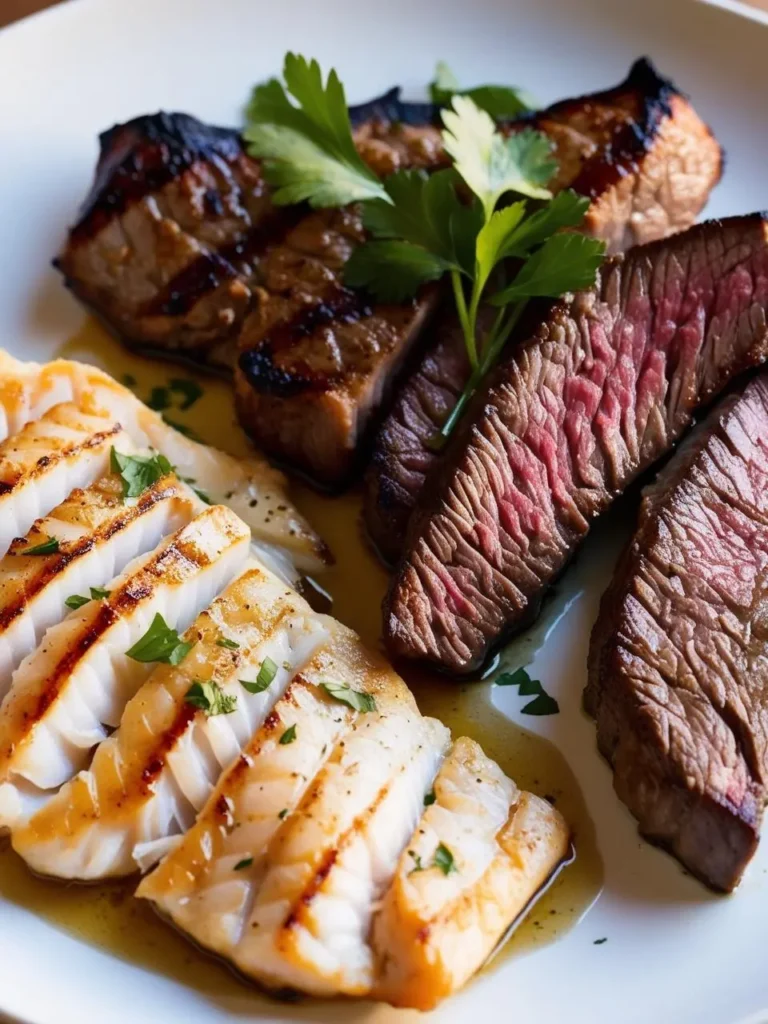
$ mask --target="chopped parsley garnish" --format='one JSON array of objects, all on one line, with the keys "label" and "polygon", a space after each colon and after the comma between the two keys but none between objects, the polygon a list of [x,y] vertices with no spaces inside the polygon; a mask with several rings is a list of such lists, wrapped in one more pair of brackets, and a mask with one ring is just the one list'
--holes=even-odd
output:
[{"label": "chopped parsley garnish", "polygon": [[377,707],[374,695],[352,689],[348,683],[323,682],[319,685],[329,696],[335,700],[346,704],[358,711],[364,713],[376,711]]},{"label": "chopped parsley garnish", "polygon": [[122,376],[121,381],[127,388],[133,388],[137,386],[137,382],[136,378],[131,374],[127,373]]},{"label": "chopped parsley garnish", "polygon": [[204,711],[207,717],[211,717],[234,712],[237,704],[237,696],[225,693],[216,681],[201,681],[197,680],[191,685],[185,696],[186,703]]},{"label": "chopped parsley garnish", "polygon": [[173,665],[178,665],[192,648],[193,643],[182,641],[176,630],[168,626],[160,613],[157,613],[146,633],[126,652],[127,656],[136,661],[144,663],[153,662],[161,662]]},{"label": "chopped parsley garnish", "polygon": [[603,943],[607,942],[607,937],[603,937],[596,940],[594,940],[593,944],[598,945],[605,944]]},{"label": "chopped parsley garnish", "polygon": [[278,817],[280,820],[284,820],[288,813],[288,808],[284,808],[279,812]]},{"label": "chopped parsley garnish", "polygon": [[411,874],[425,870],[424,866],[421,859],[420,855],[417,855],[413,850],[408,850],[408,855],[412,858],[414,865],[412,869],[407,873]]},{"label": "chopped parsley garnish", "polygon": [[279,740],[280,745],[287,745],[295,741],[297,737],[297,729],[295,724],[284,731]]},{"label": "chopped parsley garnish", "polygon": [[111,470],[121,477],[123,489],[123,498],[132,498],[140,496],[144,491],[164,476],[172,472],[173,468],[168,459],[160,453],[149,456],[131,455],[122,454],[112,447],[111,452]]},{"label": "chopped parsley garnish", "polygon": [[453,855],[449,849],[441,842],[436,849],[434,860],[434,866],[440,869],[444,875],[448,875],[457,871]]},{"label": "chopped parsley garnish", "polygon": [[170,391],[180,394],[182,396],[182,400],[179,406],[180,411],[186,411],[202,397],[203,393],[203,389],[197,381],[191,379],[181,378],[174,378],[169,381],[168,387]]},{"label": "chopped parsley garnish", "polygon": [[559,713],[559,703],[545,691],[540,681],[531,679],[525,668],[521,667],[512,673],[503,673],[496,677],[495,683],[500,686],[517,686],[520,696],[531,696],[535,698],[522,707],[521,713],[538,716],[545,716]]},{"label": "chopped parsley garnish", "polygon": [[[414,295],[424,283],[449,276],[470,366],[470,379],[434,442],[435,447],[444,442],[484,377],[497,362],[530,297],[553,297],[592,285],[605,250],[605,244],[575,232],[560,233],[561,228],[578,228],[590,201],[567,189],[554,198],[548,187],[557,169],[550,138],[529,127],[505,136],[482,104],[492,107],[495,117],[520,100],[511,89],[501,96],[494,86],[462,94],[448,68],[442,65],[432,95],[451,102],[443,111],[443,145],[454,166],[429,175],[417,170],[399,171],[382,181],[363,163],[354,146],[343,86],[333,70],[324,81],[318,62],[288,53],[283,70],[285,85],[275,79],[255,88],[248,110],[245,134],[251,155],[264,159],[263,169],[277,205],[307,201],[316,208],[362,202],[363,223],[372,238],[354,250],[345,267],[345,282],[383,302],[401,302]],[[480,306],[498,308],[487,330],[478,331]],[[537,208],[529,213],[528,200],[536,200]],[[511,195],[528,197],[508,203]]]},{"label": "chopped parsley garnish", "polygon": [[31,547],[22,550],[17,554],[25,555],[40,556],[47,555],[59,552],[60,546],[59,540],[55,538],[51,538]]},{"label": "chopped parsley garnish", "polygon": [[436,795],[434,790],[430,790],[424,797],[423,803],[425,807],[430,806],[436,802]]},{"label": "chopped parsley garnish", "polygon": [[217,646],[231,650],[237,650],[241,646],[237,642],[225,637],[220,637],[216,642]]},{"label": "chopped parsley garnish", "polygon": [[65,605],[71,609],[78,609],[94,600],[104,599],[109,597],[111,592],[103,588],[97,587],[90,587],[90,597],[86,597],[81,595],[72,595],[65,600]]},{"label": "chopped parsley garnish", "polygon": [[241,860],[235,865],[233,870],[237,871],[245,869],[251,866],[254,861],[254,857],[248,857]]},{"label": "chopped parsley garnish", "polygon": [[436,66],[434,79],[429,86],[430,97],[433,103],[440,106],[449,105],[455,95],[467,96],[480,108],[497,120],[516,117],[525,112],[536,108],[536,102],[524,91],[510,86],[490,85],[479,86],[469,89],[461,89],[457,78],[445,61],[439,61]]},{"label": "chopped parsley garnish", "polygon": [[239,680],[240,684],[249,692],[253,694],[257,694],[266,690],[272,683],[276,675],[278,668],[277,664],[269,657],[265,657],[261,664],[259,672],[255,681]]},{"label": "chopped parsley garnish", "polygon": [[169,392],[167,388],[162,386],[157,386],[152,388],[146,403],[152,410],[161,412],[169,408],[171,404]]},{"label": "chopped parsley garnish", "polygon": [[203,443],[200,435],[198,435],[194,429],[174,419],[163,413],[162,416],[164,422],[171,427],[189,439],[199,443]]}]

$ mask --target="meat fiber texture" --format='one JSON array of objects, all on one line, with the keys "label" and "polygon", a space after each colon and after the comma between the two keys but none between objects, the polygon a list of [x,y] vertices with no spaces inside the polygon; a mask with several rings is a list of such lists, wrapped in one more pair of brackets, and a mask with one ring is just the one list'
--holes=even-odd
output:
[{"label": "meat fiber texture", "polygon": [[[721,175],[722,149],[688,100],[645,59],[634,64],[624,82],[607,91],[560,102],[536,115],[533,124],[553,141],[559,169],[551,187],[555,191],[570,187],[591,201],[581,230],[606,242],[610,253],[659,239],[692,226]],[[462,332],[455,314],[449,311],[435,324],[424,352],[399,391],[375,441],[372,462],[366,477],[365,519],[371,538],[386,561],[395,562],[402,552],[408,523],[429,471],[439,458],[430,439],[447,419],[468,379],[469,369]],[[480,333],[488,328],[496,312],[490,308],[480,323]]]},{"label": "meat fiber texture", "polygon": [[415,514],[405,555],[394,576],[385,604],[384,628],[389,649],[395,655],[423,660],[453,674],[476,671],[497,644],[532,619],[548,586],[561,573],[596,520],[637,476],[670,450],[690,424],[695,410],[716,395],[738,373],[765,360],[767,354],[768,252],[765,222],[761,214],[705,223],[667,241],[636,248],[605,263],[593,288],[556,303],[529,338],[515,347],[474,401]]},{"label": "meat fiber texture", "polygon": [[637,530],[604,597],[592,637],[586,705],[597,721],[599,747],[614,767],[616,791],[638,819],[641,833],[670,849],[690,871],[716,889],[733,890],[756,849],[765,801],[768,763],[768,635],[765,598],[768,581],[768,378],[764,373],[737,396],[731,396],[716,410],[690,448],[679,453],[643,501]]}]

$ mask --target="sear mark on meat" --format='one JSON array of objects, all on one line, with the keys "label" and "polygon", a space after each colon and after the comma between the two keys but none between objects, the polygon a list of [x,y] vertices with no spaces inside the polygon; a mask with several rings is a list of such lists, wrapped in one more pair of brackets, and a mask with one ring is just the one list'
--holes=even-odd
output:
[{"label": "sear mark on meat", "polygon": [[421,659],[452,673],[478,670],[497,643],[531,619],[550,583],[560,574],[596,519],[637,475],[669,451],[690,424],[695,409],[715,396],[739,372],[763,362],[768,354],[768,250],[764,217],[756,215],[703,224],[664,242],[638,247],[605,263],[594,288],[556,302],[532,335],[513,349],[474,401],[415,512],[404,557],[395,573],[385,605],[384,631],[392,655]]}]

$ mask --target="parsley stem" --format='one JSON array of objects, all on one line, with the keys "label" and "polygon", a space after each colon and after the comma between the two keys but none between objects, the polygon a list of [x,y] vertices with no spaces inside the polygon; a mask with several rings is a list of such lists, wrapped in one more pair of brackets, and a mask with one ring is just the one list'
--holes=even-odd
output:
[{"label": "parsley stem", "polygon": [[[437,439],[442,445],[447,440],[482,379],[495,364],[503,348],[525,309],[528,300],[524,299],[515,304],[502,327],[502,316],[498,315],[487,337],[482,362],[475,366],[456,404],[437,435]],[[507,312],[508,307],[502,309],[501,314]]]},{"label": "parsley stem", "polygon": [[463,285],[459,271],[454,270],[450,273],[457,310],[459,317],[471,367],[476,370],[479,363],[475,335],[474,323],[470,321]]}]

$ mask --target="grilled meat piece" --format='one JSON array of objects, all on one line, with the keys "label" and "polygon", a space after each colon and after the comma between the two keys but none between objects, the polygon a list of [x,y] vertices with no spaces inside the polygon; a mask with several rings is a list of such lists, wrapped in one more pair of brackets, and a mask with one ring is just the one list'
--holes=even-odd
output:
[{"label": "grilled meat piece", "polygon": [[768,790],[768,671],[765,605],[768,544],[768,378],[763,374],[738,395],[729,397],[701,429],[701,436],[672,460],[642,503],[638,528],[603,599],[591,642],[586,707],[597,719],[599,748],[613,765],[616,791],[638,819],[641,833],[671,850],[691,872],[716,889],[733,890],[755,851]]},{"label": "grilled meat piece", "polygon": [[214,366],[232,366],[234,338],[251,303],[250,268],[245,256],[273,231],[280,231],[284,216],[273,211],[258,163],[246,155],[238,132],[206,125],[187,115],[159,113],[116,126],[100,136],[101,152],[92,189],[56,263],[73,292],[131,346],[169,349]]},{"label": "grilled meat piece", "polygon": [[[555,190],[568,187],[591,199],[583,230],[606,241],[613,252],[685,229],[693,223],[722,171],[722,153],[716,140],[685,98],[644,59],[634,64],[626,80],[612,90],[558,103],[533,117],[533,123],[554,141],[560,169],[554,183]],[[404,384],[375,442],[372,462],[366,479],[365,520],[374,543],[386,561],[394,562],[401,553],[411,513],[427,473],[437,456],[427,442],[448,416],[464,386],[469,372],[462,334],[455,316],[449,313],[439,321],[419,365]]]},{"label": "grilled meat piece", "polygon": [[736,374],[768,357],[768,238],[765,218],[754,215],[700,225],[666,241],[635,248],[603,265],[595,287],[555,303],[533,334],[511,351],[475,399],[414,515],[406,553],[395,574],[385,604],[384,630],[392,654],[425,660],[449,672],[468,673],[480,667],[493,646],[534,617],[546,588],[562,571],[595,520],[638,474],[668,452],[689,425],[695,409],[718,393]]},{"label": "grilled meat piece", "polygon": [[[302,472],[325,488],[344,484],[357,466],[362,444],[393,381],[436,304],[438,289],[428,286],[417,298],[401,305],[375,305],[342,284],[342,270],[353,249],[365,239],[360,210],[355,208],[316,211],[303,218],[277,243],[266,249],[259,263],[255,305],[240,334],[238,366],[235,375],[236,401],[240,421],[262,449]],[[354,131],[360,153],[383,176],[404,167],[434,168],[445,159],[439,131],[429,119],[419,125],[390,120],[395,111],[386,103],[365,108],[367,119]],[[418,106],[417,115],[432,117],[432,107]]]}]

